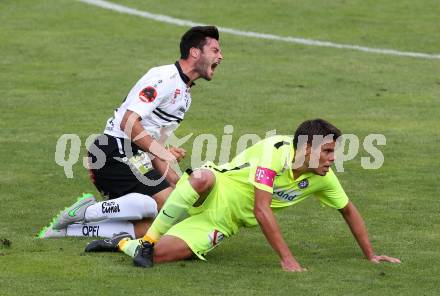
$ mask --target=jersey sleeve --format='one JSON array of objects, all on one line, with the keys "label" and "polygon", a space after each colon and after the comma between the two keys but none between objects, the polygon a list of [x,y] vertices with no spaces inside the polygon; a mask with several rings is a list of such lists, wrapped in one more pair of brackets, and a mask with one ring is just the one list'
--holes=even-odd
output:
[{"label": "jersey sleeve", "polygon": [[349,200],[337,177],[331,169],[326,175],[324,184],[322,190],[318,191],[316,195],[319,199],[319,200],[322,205],[331,207],[337,209],[342,209],[348,204]]},{"label": "jersey sleeve", "polygon": [[128,106],[127,104],[127,109],[136,113],[142,117],[140,118],[144,118],[152,113],[158,106],[169,98],[171,94],[172,85],[172,81],[170,82],[163,81],[161,77],[156,76],[148,79],[141,79],[133,88],[130,92],[127,98]]},{"label": "jersey sleeve", "polygon": [[288,142],[287,142],[281,146],[276,145],[272,142],[267,142],[262,145],[260,153],[258,153],[252,164],[250,171],[249,177],[249,181],[258,189],[263,190],[272,194],[273,192],[273,188],[274,180],[277,174],[281,173],[284,168],[289,165],[290,151],[291,148]]}]

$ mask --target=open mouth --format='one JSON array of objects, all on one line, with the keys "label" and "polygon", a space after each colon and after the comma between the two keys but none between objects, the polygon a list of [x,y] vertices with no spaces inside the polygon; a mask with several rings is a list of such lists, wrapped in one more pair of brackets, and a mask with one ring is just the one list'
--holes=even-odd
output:
[{"label": "open mouth", "polygon": [[213,63],[211,66],[211,70],[214,71],[219,64],[218,61],[217,63]]}]

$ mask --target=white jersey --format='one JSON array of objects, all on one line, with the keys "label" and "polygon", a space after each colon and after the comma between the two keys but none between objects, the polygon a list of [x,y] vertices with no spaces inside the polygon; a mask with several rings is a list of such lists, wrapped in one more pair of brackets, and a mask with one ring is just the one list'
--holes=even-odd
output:
[{"label": "white jersey", "polygon": [[108,135],[120,138],[129,138],[120,128],[121,121],[126,111],[129,110],[138,114],[141,118],[141,123],[144,129],[156,140],[163,143],[178,126],[183,119],[190,106],[191,102],[190,88],[192,85],[188,87],[189,78],[183,73],[178,62],[174,64],[156,67],[149,70],[135,85],[130,91],[121,106],[115,110],[114,117],[109,118],[104,133]]}]

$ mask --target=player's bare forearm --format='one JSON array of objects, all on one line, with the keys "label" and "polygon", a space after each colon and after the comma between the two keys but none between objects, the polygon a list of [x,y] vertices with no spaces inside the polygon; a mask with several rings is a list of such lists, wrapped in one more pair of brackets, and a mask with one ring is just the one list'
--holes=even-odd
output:
[{"label": "player's bare forearm", "polygon": [[255,209],[255,215],[259,224],[261,229],[269,243],[278,254],[282,258],[292,256],[292,255],[280,232],[279,228],[276,222],[273,214],[269,208],[269,210],[260,208],[261,209]]},{"label": "player's bare forearm", "polygon": [[156,156],[152,161],[153,167],[160,173],[165,176],[170,185],[174,187],[180,177],[170,168],[169,162],[176,161],[175,157],[164,147],[150,136],[142,126],[140,122],[140,116],[136,113],[131,111],[127,111],[124,116],[121,122],[121,127],[130,139],[145,152],[149,152]]},{"label": "player's bare forearm", "polygon": [[356,208],[350,201],[345,208],[340,210],[341,213],[349,227],[353,235],[358,243],[364,254],[368,259],[372,258],[375,255],[368,237],[368,233],[363,220]]},{"label": "player's bare forearm", "polygon": [[304,270],[293,256],[288,246],[283,238],[275,217],[270,207],[272,197],[270,193],[255,188],[255,196],[254,213],[262,231],[269,243],[279,256],[281,260],[282,268],[287,271],[304,271]]},{"label": "player's bare forearm", "polygon": [[395,263],[400,263],[399,259],[382,255],[377,255],[375,254],[370,241],[368,237],[368,233],[363,219],[355,206],[350,201],[345,208],[339,210],[344,218],[357,242],[358,243],[366,258],[371,261],[377,263],[381,261],[385,261]]},{"label": "player's bare forearm", "polygon": [[140,116],[136,113],[132,111],[127,111],[122,119],[120,127],[131,140],[145,152],[149,152],[162,159],[166,161],[175,161],[176,159],[165,147],[151,137],[143,127],[140,122]]},{"label": "player's bare forearm", "polygon": [[[127,110],[124,115],[121,121],[120,127],[124,132],[131,140],[136,141],[136,144],[144,151],[149,152],[149,148],[153,139],[145,133],[140,123],[140,116],[136,113],[132,111]],[[138,136],[144,133],[143,138]]]},{"label": "player's bare forearm", "polygon": [[180,178],[178,174],[172,169],[168,162],[165,161],[159,158],[155,157],[152,161],[153,167],[164,176],[165,174],[165,177],[171,187],[175,188],[176,184],[179,180]]}]

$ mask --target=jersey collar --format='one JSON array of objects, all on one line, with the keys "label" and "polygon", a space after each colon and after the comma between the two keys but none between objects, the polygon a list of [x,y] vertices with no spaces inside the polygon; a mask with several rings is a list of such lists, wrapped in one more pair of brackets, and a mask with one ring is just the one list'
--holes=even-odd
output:
[{"label": "jersey collar", "polygon": [[[190,80],[190,78],[183,72],[181,67],[178,61],[177,62],[176,60],[175,65],[178,71],[181,78],[185,84],[189,84],[188,83]],[[194,86],[196,84],[193,82],[192,81],[190,87]]]}]

